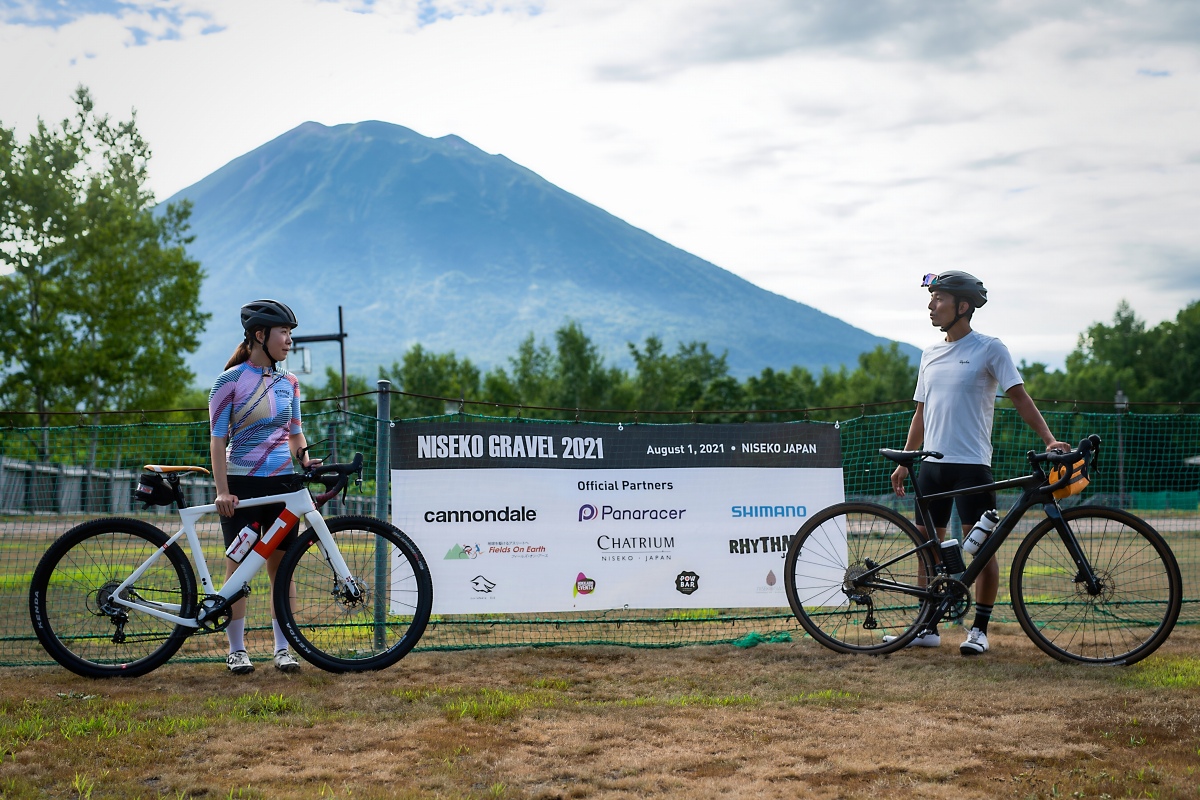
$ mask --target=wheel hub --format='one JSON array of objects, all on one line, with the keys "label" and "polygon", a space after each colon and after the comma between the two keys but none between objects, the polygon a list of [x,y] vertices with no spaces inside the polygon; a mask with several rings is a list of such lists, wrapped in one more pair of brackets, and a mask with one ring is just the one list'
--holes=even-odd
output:
[{"label": "wheel hub", "polygon": [[1086,581],[1078,577],[1075,582],[1076,594],[1081,600],[1087,603],[1096,605],[1110,602],[1115,593],[1115,582],[1110,571],[1098,572],[1095,575],[1099,591],[1094,594],[1088,590]]}]

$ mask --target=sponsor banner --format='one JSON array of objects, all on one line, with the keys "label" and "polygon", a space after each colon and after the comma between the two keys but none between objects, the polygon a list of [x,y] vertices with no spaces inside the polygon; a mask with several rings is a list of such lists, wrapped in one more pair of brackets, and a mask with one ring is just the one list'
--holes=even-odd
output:
[{"label": "sponsor banner", "polygon": [[492,423],[453,423],[405,424],[393,429],[391,463],[397,469],[508,469],[531,468],[605,470],[616,469],[746,467],[781,468],[841,468],[840,439],[837,429],[827,424],[646,425],[596,426],[570,424]]},{"label": "sponsor banner", "polygon": [[[830,425],[665,426],[661,427],[467,423],[442,423],[399,426],[393,441],[393,522],[416,540],[434,574],[435,613],[517,613],[615,609],[786,607],[782,565],[789,542],[809,514],[844,498],[838,432]],[[512,456],[515,438],[514,429],[522,435],[521,454]]]}]

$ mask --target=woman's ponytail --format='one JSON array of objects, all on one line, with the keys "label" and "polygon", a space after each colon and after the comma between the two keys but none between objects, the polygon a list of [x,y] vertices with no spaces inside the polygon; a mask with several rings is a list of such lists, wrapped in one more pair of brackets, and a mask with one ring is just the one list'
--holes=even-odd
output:
[{"label": "woman's ponytail", "polygon": [[225,366],[226,370],[243,363],[249,360],[251,352],[248,339],[244,339],[237,347],[233,353]]}]

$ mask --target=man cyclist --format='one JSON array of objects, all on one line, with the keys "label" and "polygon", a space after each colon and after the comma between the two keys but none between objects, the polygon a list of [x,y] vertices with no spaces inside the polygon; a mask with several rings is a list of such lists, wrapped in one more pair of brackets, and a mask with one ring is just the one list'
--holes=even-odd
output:
[{"label": "man cyclist", "polygon": [[[929,312],[931,323],[945,333],[944,340],[923,350],[914,397],[917,405],[907,435],[905,450],[927,449],[944,453],[944,459],[924,461],[917,477],[923,495],[992,483],[991,440],[996,390],[1001,387],[1028,426],[1042,439],[1048,449],[1070,450],[1070,445],[1057,441],[1023,386],[1023,381],[1005,345],[998,339],[972,331],[973,312],[987,302],[987,291],[982,281],[963,271],[925,275],[921,285],[930,291]],[[993,556],[976,580],[976,617],[959,651],[966,656],[988,652],[987,628],[999,587],[999,562]],[[985,511],[996,507],[995,491],[989,491],[931,501],[928,506],[939,540],[945,538],[953,501],[956,505],[965,536]],[[890,476],[895,495],[903,497],[908,469],[899,465]],[[911,646],[940,647],[940,633],[935,629],[923,631]]]}]

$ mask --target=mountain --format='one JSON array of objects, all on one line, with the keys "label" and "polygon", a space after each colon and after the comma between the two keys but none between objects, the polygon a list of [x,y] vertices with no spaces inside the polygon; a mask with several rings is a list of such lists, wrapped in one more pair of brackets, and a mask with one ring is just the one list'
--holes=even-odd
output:
[{"label": "mountain", "polygon": [[[391,365],[415,342],[434,352],[456,351],[482,367],[502,366],[531,331],[542,342],[569,319],[577,321],[610,363],[630,365],[627,344],[657,334],[672,353],[678,342],[705,341],[716,354],[727,350],[731,372],[739,377],[798,364],[818,373],[823,366],[856,365],[857,354],[888,342],[805,305],[767,291],[632,226],[552,184],[501,155],[489,155],[455,135],[431,139],[400,126],[374,121],[328,127],[309,121],[242,156],[167,200],[193,202],[191,255],[206,269],[201,305],[213,315],[200,349],[188,361],[202,385],[218,373],[241,336],[236,309],[249,300],[268,296],[291,304],[301,323],[297,335],[336,333],[338,305],[344,306],[347,370],[375,379],[377,365]],[[317,344],[311,352],[319,364],[337,364],[336,346]],[[915,360],[919,351],[903,344],[903,351]]]}]

